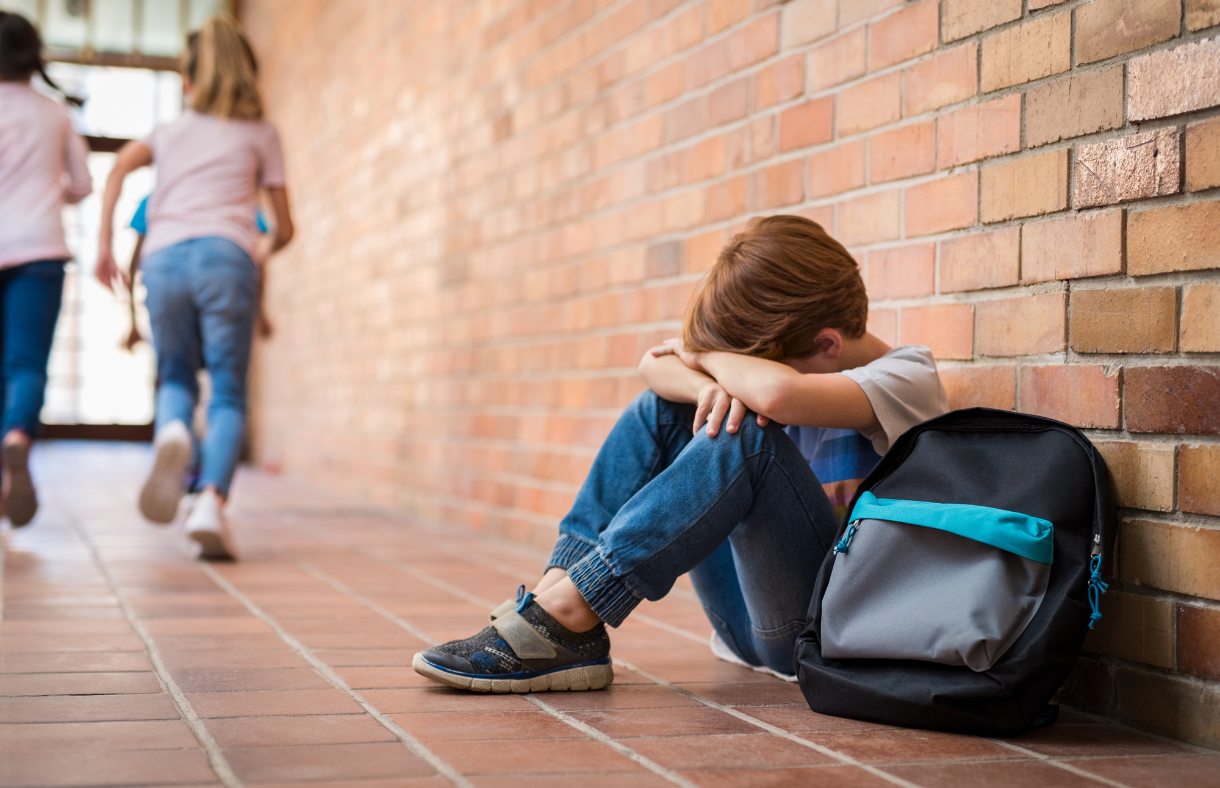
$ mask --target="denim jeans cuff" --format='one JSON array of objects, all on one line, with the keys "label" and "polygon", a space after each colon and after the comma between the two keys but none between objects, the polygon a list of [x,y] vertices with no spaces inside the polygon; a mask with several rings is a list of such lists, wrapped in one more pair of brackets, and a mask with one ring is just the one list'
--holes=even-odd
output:
[{"label": "denim jeans cuff", "polygon": [[555,567],[568,570],[595,549],[595,545],[570,536],[561,534],[553,549],[545,568],[543,572]]},{"label": "denim jeans cuff", "polygon": [[638,604],[642,600],[629,590],[622,580],[614,575],[605,560],[595,549],[568,570],[569,577],[580,594],[604,623],[617,628]]}]

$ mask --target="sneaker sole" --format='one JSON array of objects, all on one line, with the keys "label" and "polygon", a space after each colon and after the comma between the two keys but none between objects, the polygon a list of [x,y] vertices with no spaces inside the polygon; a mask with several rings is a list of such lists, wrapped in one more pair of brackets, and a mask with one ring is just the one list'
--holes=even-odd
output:
[{"label": "sneaker sole", "polygon": [[179,503],[185,492],[184,474],[190,462],[192,451],[190,444],[176,441],[167,442],[157,447],[153,468],[141,491],[139,499],[139,508],[142,515],[150,521],[159,524],[167,524],[173,521],[177,513]]},{"label": "sneaker sole", "polygon": [[36,493],[29,470],[28,459],[28,448],[19,444],[10,444],[3,447],[3,462],[10,475],[10,488],[6,502],[5,511],[14,527],[22,527],[31,522],[37,512],[38,502]]},{"label": "sneaker sole", "polygon": [[229,549],[221,533],[209,530],[190,531],[188,535],[199,547],[198,558],[205,560],[235,560],[236,555]]},{"label": "sneaker sole", "polygon": [[604,689],[614,681],[612,664],[580,666],[564,670],[557,670],[526,679],[496,679],[479,676],[473,677],[446,671],[430,663],[418,653],[413,657],[412,666],[417,673],[451,687],[476,692],[503,694],[509,693],[518,694],[551,691],[584,691]]}]

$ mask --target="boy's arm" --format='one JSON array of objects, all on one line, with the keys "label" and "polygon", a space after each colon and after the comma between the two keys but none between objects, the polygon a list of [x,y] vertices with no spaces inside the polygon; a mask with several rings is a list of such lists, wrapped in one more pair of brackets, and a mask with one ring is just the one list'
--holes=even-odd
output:
[{"label": "boy's arm", "polygon": [[876,428],[879,424],[872,406],[861,387],[849,377],[835,373],[801,373],[785,364],[740,354],[724,352],[711,352],[698,355],[698,365],[723,386],[726,391],[757,413],[784,424],[819,427],[864,430]]},{"label": "boy's arm", "polygon": [[[645,353],[638,365],[639,373],[646,383],[659,397],[674,402],[697,404],[696,413],[692,428],[695,433],[706,424],[708,437],[715,437],[727,414],[726,432],[735,433],[746,414],[746,407],[741,401],[730,396],[720,384],[710,375],[688,367],[680,358],[673,354],[656,355],[653,349]],[[759,417],[760,426],[765,425],[765,420]]]}]

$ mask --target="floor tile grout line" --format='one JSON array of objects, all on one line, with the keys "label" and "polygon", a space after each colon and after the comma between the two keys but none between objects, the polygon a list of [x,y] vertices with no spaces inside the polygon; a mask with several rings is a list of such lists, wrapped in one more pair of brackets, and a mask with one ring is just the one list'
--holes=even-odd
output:
[{"label": "floor tile grout line", "polygon": [[755,726],[773,735],[787,740],[830,757],[844,765],[857,767],[891,783],[906,788],[922,788],[917,784],[890,774],[874,766],[868,765],[826,746],[821,745],[747,714],[735,708],[718,703],[665,680],[624,661],[615,660],[621,665],[631,671],[675,692]]},{"label": "floor tile grout line", "polygon": [[399,739],[406,748],[459,788],[475,788],[470,781],[354,690],[325,662],[319,658],[307,647],[284,629],[276,620],[264,611],[228,580],[210,565],[204,563],[201,568],[214,582],[244,606],[249,612],[269,625],[290,648],[307,661],[322,678],[362,707],[365,711]]},{"label": "floor tile grout line", "polygon": [[276,550],[277,555],[283,560],[293,563],[308,574],[329,585],[337,591],[352,598],[398,626],[413,636],[429,645],[435,645],[439,642],[432,638],[410,622],[386,610],[377,603],[355,591],[338,580],[327,575],[306,562],[282,551]]},{"label": "floor tile grout line", "polygon": [[989,737],[982,737],[986,740],[998,745],[1027,755],[1054,767],[1062,769],[1071,773],[1097,781],[1115,788],[1132,788],[1127,784],[1091,773],[1050,756],[1044,755],[1001,739]]},{"label": "floor tile grout line", "polygon": [[155,642],[138,618],[127,600],[124,592],[103,560],[93,541],[73,513],[65,511],[65,519],[84,544],[115,597],[120,609],[137,636],[143,643],[157,679],[198,742],[210,766],[222,784],[228,788],[242,788],[242,783],[236,776],[218,744],[201,720],[163,662]]},{"label": "floor tile grout line", "polygon": [[533,693],[523,695],[524,699],[532,703],[551,716],[580,731],[590,738],[603,744],[668,781],[686,788],[698,788],[698,786],[674,771],[659,764],[575,717],[544,702]]},{"label": "floor tile grout line", "polygon": [[[666,768],[583,722],[541,701],[532,692],[521,696],[540,708],[544,712],[586,735],[670,782],[688,788],[699,788],[695,784],[673,771]],[[340,581],[331,577],[311,566],[310,574],[328,581],[334,588],[397,623],[400,619],[346,586]],[[407,573],[473,603],[491,607],[487,602],[454,587],[444,588],[436,583],[450,585],[413,568]],[[309,565],[304,560],[288,556],[290,560],[304,568]],[[422,640],[435,645],[436,640],[425,635]],[[378,558],[394,568],[393,562]],[[419,631],[413,624],[408,631]],[[400,570],[408,568],[404,565]]]}]

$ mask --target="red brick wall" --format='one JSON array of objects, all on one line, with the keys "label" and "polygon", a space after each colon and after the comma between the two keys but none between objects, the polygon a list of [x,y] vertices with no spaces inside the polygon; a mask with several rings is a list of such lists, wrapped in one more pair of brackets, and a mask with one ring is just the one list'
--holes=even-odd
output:
[{"label": "red brick wall", "polygon": [[1176,736],[1220,746],[1220,198],[1220,2],[1216,0],[711,0],[445,0],[247,0],[243,11],[262,58],[269,109],[284,137],[300,235],[271,272],[270,307],[279,334],[257,350],[254,416],[256,453],[289,472],[432,518],[540,543],[548,542],[618,410],[641,388],[634,364],[648,345],[675,332],[687,296],[724,241],[750,215],[795,211],[825,224],[858,256],[873,300],[871,330],[891,342],[928,344],[937,353],[954,405],[991,405],[1053,416],[1086,428],[1113,466],[1124,523],[1114,583],[1070,693],[1075,702]]}]

